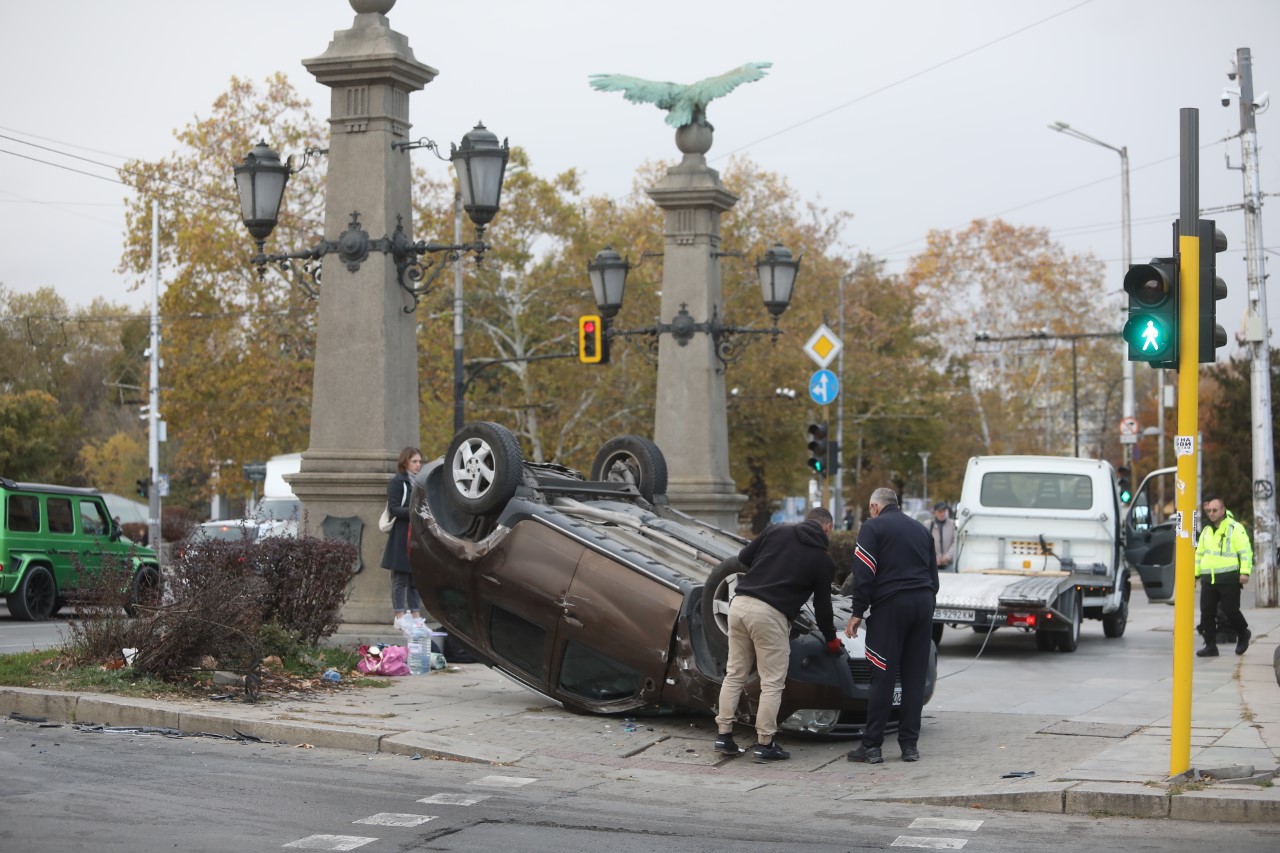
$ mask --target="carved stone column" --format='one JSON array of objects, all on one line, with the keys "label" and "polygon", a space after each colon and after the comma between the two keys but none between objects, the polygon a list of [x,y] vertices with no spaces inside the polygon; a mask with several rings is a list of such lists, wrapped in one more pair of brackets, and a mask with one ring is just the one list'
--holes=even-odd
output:
[{"label": "carved stone column", "polygon": [[[374,251],[353,271],[332,255],[324,261],[319,310],[309,448],[303,454],[300,472],[288,480],[305,507],[307,531],[315,535],[340,528],[359,544],[363,567],[342,615],[345,622],[391,623],[390,574],[379,567],[386,538],[375,525],[386,501],[386,486],[401,448],[420,444],[415,315],[403,310],[413,300],[396,285],[395,266],[390,256]],[[409,94],[422,88],[436,76],[436,70],[416,60],[405,36],[392,30],[386,15],[396,0],[349,0],[357,13],[350,29],[337,31],[324,54],[302,62],[318,81],[332,89],[325,226],[326,239],[337,240],[355,213],[371,240],[393,233],[400,216],[407,232],[411,230],[411,166],[409,153],[391,145],[409,139]]]},{"label": "carved stone column", "polygon": [[[669,473],[668,496],[673,506],[730,531],[738,530],[738,514],[747,497],[738,493],[729,472],[725,382],[710,334],[697,333],[684,345],[667,333],[660,338],[659,349],[654,439],[666,457]],[[648,194],[665,213],[661,319],[669,323],[685,305],[694,322],[705,322],[722,309],[719,251],[721,215],[737,202],[737,197],[723,188],[717,172],[707,166],[705,156],[713,141],[711,128],[689,123],[676,132],[676,142],[684,156]]]}]

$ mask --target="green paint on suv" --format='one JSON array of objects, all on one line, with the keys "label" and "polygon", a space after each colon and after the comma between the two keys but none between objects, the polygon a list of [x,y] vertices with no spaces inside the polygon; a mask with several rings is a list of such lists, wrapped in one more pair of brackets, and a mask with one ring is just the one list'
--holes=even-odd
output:
[{"label": "green paint on suv", "polygon": [[126,610],[131,616],[137,603],[159,599],[160,575],[156,552],[122,538],[120,528],[111,517],[101,494],[97,490],[16,482],[0,476],[0,593],[14,619],[42,622],[56,614],[74,594],[81,571],[94,572],[107,565],[128,572],[129,601]]}]

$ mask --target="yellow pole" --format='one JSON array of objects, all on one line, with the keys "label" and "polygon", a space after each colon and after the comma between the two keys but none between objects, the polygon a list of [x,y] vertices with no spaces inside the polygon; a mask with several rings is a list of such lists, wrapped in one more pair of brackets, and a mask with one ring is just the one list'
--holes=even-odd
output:
[{"label": "yellow pole", "polygon": [[[1173,643],[1173,681],[1170,777],[1190,770],[1190,751],[1195,599],[1193,518],[1197,509],[1198,408],[1199,322],[1199,237],[1180,234],[1178,238],[1180,263],[1179,278],[1179,365],[1176,451],[1177,461],[1177,491],[1176,506],[1179,516],[1175,549],[1175,605]],[[1186,222],[1181,222],[1180,232],[1186,229]],[[1194,235],[1195,225],[1193,220],[1189,225]]]}]

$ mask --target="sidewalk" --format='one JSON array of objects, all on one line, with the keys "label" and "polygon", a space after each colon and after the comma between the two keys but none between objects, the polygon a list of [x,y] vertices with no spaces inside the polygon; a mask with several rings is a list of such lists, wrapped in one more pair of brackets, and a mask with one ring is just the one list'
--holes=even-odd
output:
[{"label": "sidewalk", "polygon": [[[802,785],[841,800],[881,800],[1076,814],[1144,816],[1180,819],[1280,822],[1280,789],[1265,781],[1216,781],[1169,787],[1171,679],[1170,650],[1173,608],[1142,603],[1134,606],[1128,629],[1121,640],[1103,640],[1097,623],[1087,623],[1078,652],[1072,655],[1039,653],[1017,632],[997,632],[975,662],[981,639],[958,631],[943,637],[938,689],[925,711],[920,763],[901,763],[893,739],[886,742],[886,763],[874,766],[847,763],[843,755],[855,742],[784,739],[793,759],[780,765],[761,765],[713,753],[714,722],[709,716],[602,718],[574,713],[478,664],[463,665],[429,675],[388,679],[385,688],[346,689],[304,700],[269,700],[257,705],[218,701],[164,702],[18,688],[0,688],[0,712],[126,727],[150,726],[349,750],[472,761],[548,771],[558,769],[671,786],[710,786],[749,790],[767,785]],[[1280,764],[1280,688],[1272,661],[1280,635],[1280,609],[1246,609],[1255,637],[1247,655],[1195,661],[1191,765],[1200,771],[1246,764],[1264,776]],[[336,644],[398,639],[380,626],[345,626]],[[6,719],[5,730],[30,724]]]}]

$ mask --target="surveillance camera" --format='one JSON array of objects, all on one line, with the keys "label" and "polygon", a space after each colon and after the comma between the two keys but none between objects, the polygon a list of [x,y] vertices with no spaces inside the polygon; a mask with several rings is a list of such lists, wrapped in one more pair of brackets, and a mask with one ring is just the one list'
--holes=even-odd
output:
[{"label": "surveillance camera", "polygon": [[1237,88],[1231,87],[1227,87],[1222,90],[1221,99],[1222,106],[1226,107],[1230,105],[1230,96],[1240,96],[1240,90]]},{"label": "surveillance camera", "polygon": [[1224,92],[1221,98],[1221,103],[1223,107],[1230,107],[1230,99],[1228,95]]},{"label": "surveillance camera", "polygon": [[1262,92],[1253,102],[1254,110],[1258,113],[1265,112],[1269,105],[1269,92]]},{"label": "surveillance camera", "polygon": [[1228,79],[1232,81],[1236,80],[1238,72],[1237,68],[1237,64],[1235,60],[1231,60],[1227,72]]}]

